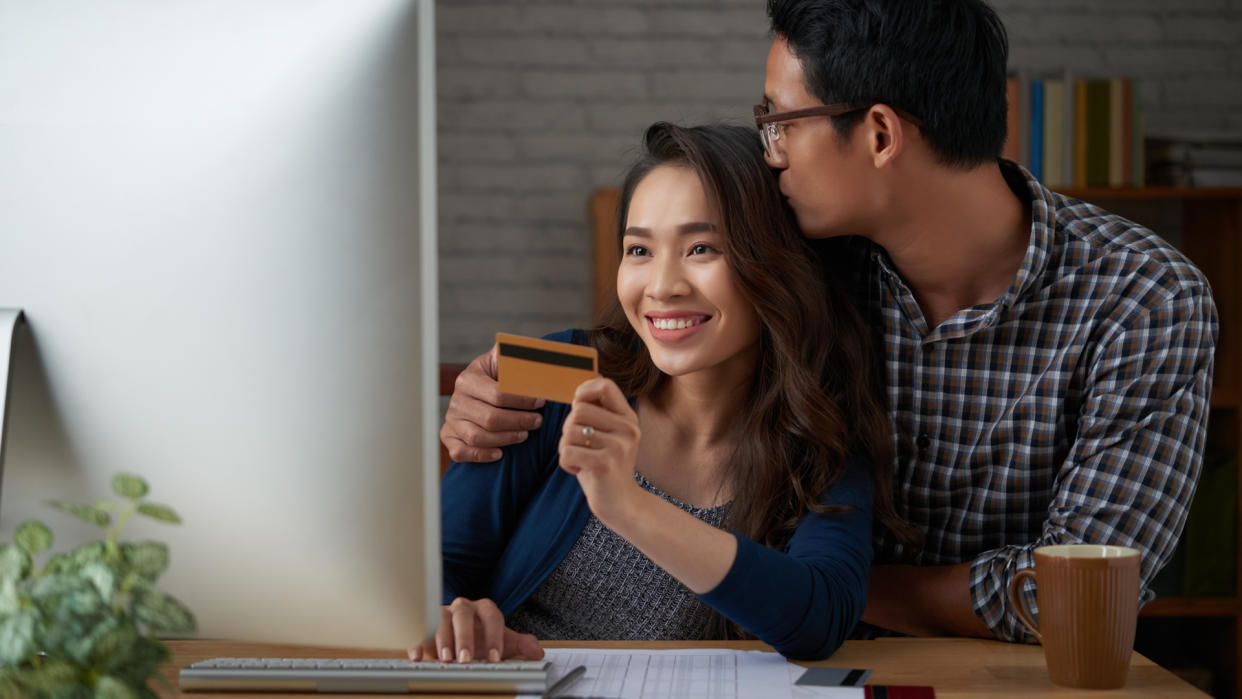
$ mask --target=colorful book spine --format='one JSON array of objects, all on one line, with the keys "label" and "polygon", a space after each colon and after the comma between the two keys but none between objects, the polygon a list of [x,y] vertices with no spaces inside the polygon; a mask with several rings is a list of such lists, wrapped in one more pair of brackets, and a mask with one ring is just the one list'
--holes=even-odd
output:
[{"label": "colorful book spine", "polygon": [[1074,185],[1075,151],[1076,146],[1075,135],[1076,99],[1074,74],[1067,68],[1063,76],[1064,104],[1064,110],[1062,122],[1063,138],[1062,163],[1062,175],[1061,184],[1064,188]]},{"label": "colorful book spine", "polygon": [[1085,159],[1085,186],[1090,187],[1108,187],[1110,183],[1111,119],[1111,81],[1106,79],[1086,80]]},{"label": "colorful book spine", "polygon": [[1050,79],[1043,82],[1043,154],[1043,181],[1047,187],[1055,189],[1066,185],[1064,160],[1065,144],[1065,82],[1060,79]]},{"label": "colorful book spine", "polygon": [[1087,144],[1086,140],[1087,122],[1087,84],[1085,80],[1077,80],[1074,86],[1074,107],[1073,132],[1074,146],[1072,186],[1080,188],[1087,186]]},{"label": "colorful book spine", "polygon": [[1124,92],[1122,78],[1111,78],[1109,84],[1108,113],[1109,117],[1108,128],[1108,167],[1107,186],[1116,188],[1124,186],[1127,178],[1124,174],[1126,159],[1123,155],[1123,143],[1129,143],[1124,140],[1126,125],[1130,118],[1128,112],[1124,105]]},{"label": "colorful book spine", "polygon": [[1044,145],[1045,129],[1044,116],[1045,86],[1042,80],[1032,80],[1030,86],[1030,101],[1028,134],[1029,140],[1028,156],[1029,170],[1037,180],[1044,181]]},{"label": "colorful book spine", "polygon": [[1145,142],[1146,134],[1144,117],[1140,103],[1138,83],[1131,82],[1132,134],[1132,181],[1135,186],[1145,186],[1147,182],[1146,175],[1146,155]]},{"label": "colorful book spine", "polygon": [[1056,73],[1045,73],[1034,78],[1026,71],[1019,71],[1007,79],[1007,136],[1003,156],[1024,166],[1049,188],[1120,188],[1144,185],[1145,165],[1143,115],[1139,104],[1138,85],[1128,77],[1076,78],[1069,69]]},{"label": "colorful book spine", "polygon": [[1121,89],[1120,101],[1121,117],[1121,135],[1118,145],[1120,150],[1121,168],[1120,178],[1121,186],[1129,187],[1135,185],[1133,157],[1134,153],[1133,145],[1135,136],[1132,82],[1129,78],[1119,78]]}]

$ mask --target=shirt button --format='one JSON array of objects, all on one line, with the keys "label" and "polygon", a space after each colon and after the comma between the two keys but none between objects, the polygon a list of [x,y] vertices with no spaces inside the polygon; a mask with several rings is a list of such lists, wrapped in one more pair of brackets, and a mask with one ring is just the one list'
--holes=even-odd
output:
[{"label": "shirt button", "polygon": [[918,455],[920,460],[925,459],[931,443],[930,437],[925,433],[921,433],[916,440],[916,445],[918,449]]}]

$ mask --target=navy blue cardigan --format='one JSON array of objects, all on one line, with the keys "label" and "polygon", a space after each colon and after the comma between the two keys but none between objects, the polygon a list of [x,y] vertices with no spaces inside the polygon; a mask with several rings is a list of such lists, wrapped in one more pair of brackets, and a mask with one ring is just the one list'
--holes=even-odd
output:
[{"label": "navy blue cardigan", "polygon": [[[500,461],[487,464],[453,463],[441,482],[444,604],[458,597],[492,599],[508,617],[560,563],[580,536],[591,511],[575,477],[558,468],[557,443],[570,406],[549,401],[543,409],[544,423],[526,442],[506,448]],[[871,557],[872,484],[865,463],[851,459],[845,473],[820,501],[854,508],[829,517],[809,514],[802,519],[784,550],[778,551],[736,534],[738,555],[722,583],[699,598],[723,615],[789,658],[824,659],[837,649],[860,618],[865,604]],[[549,335],[548,339],[586,344],[585,332],[567,331]]]}]

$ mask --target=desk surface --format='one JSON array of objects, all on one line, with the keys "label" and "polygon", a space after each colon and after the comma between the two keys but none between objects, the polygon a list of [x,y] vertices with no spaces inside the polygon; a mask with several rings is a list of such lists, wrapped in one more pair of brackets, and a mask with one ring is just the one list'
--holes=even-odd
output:
[{"label": "desk surface", "polygon": [[[1017,696],[1089,697],[1099,699],[1116,696],[1137,697],[1201,697],[1208,696],[1136,652],[1133,657],[1126,688],[1117,691],[1077,690],[1054,687],[1048,679],[1041,647],[978,639],[950,638],[890,638],[867,641],[848,641],[829,660],[802,665],[874,669],[871,685],[931,685],[938,699]],[[175,687],[177,668],[212,657],[404,657],[404,651],[365,651],[267,644],[193,640],[168,642],[174,661],[164,671]],[[704,648],[770,649],[758,642],[545,642],[546,648],[567,647],[626,648],[652,650]],[[230,699],[272,699],[272,694],[219,694],[193,693],[186,697]],[[331,695],[340,698],[352,697],[372,699],[377,695]]]}]

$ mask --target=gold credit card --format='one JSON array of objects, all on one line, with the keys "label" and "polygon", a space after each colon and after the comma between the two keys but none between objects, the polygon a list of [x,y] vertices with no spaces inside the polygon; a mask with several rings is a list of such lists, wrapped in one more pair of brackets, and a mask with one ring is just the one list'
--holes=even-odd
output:
[{"label": "gold credit card", "polygon": [[497,333],[498,357],[498,378],[500,390],[505,393],[545,399],[570,404],[578,385],[597,376],[598,358],[596,350],[590,347],[502,333]]}]

